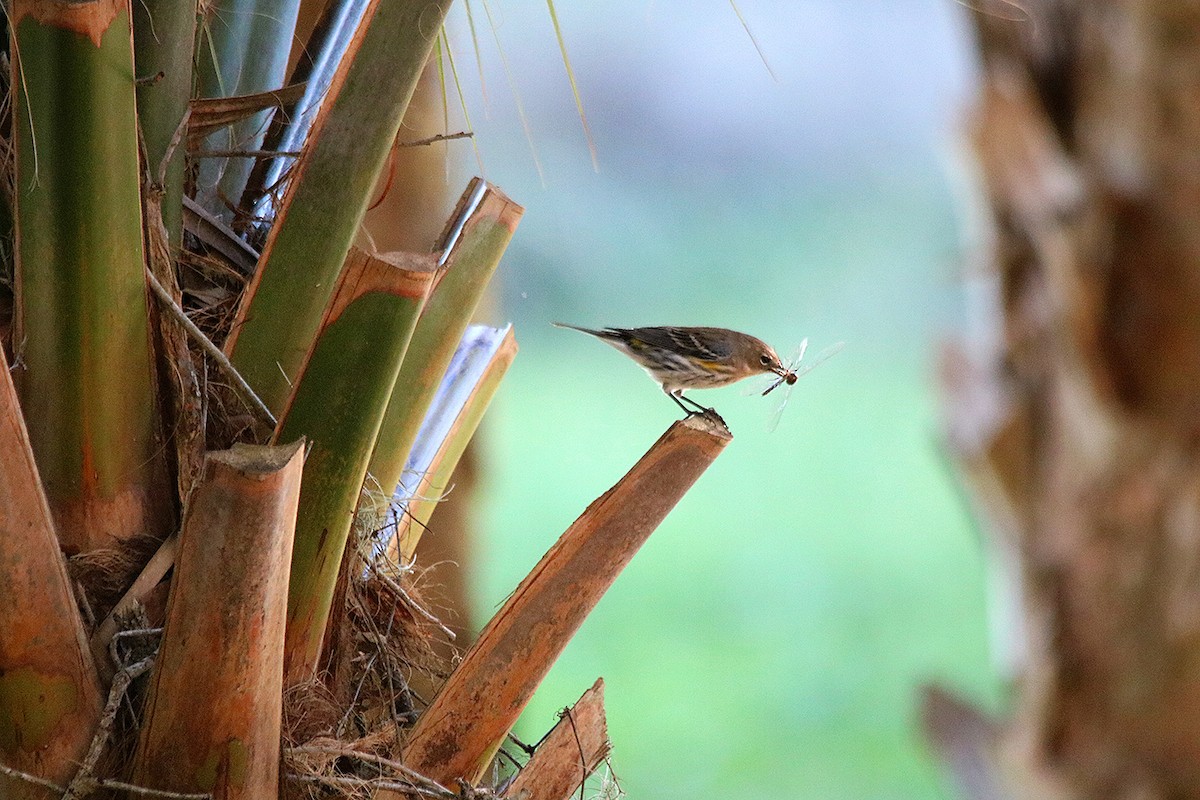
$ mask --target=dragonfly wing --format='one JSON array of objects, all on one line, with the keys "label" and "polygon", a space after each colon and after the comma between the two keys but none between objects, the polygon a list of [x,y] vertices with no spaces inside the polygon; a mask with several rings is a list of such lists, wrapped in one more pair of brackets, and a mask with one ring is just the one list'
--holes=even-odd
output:
[{"label": "dragonfly wing", "polygon": [[[806,374],[839,352],[844,348],[845,342],[839,342],[826,348],[810,362],[800,368],[799,361],[803,356],[809,341],[805,339],[798,350],[796,360],[790,362],[789,368],[798,379]],[[782,378],[777,378],[779,383],[768,387],[768,392],[780,384],[785,384],[784,390],[768,421],[767,432],[773,432],[777,427],[796,383],[785,383]]]},{"label": "dragonfly wing", "polygon": [[768,433],[773,433],[777,428],[781,419],[784,410],[787,405],[792,393],[794,389],[794,384],[787,384],[785,387],[781,397],[777,401],[769,419],[768,418],[767,429]]},{"label": "dragonfly wing", "polygon": [[739,391],[742,396],[762,395],[771,390],[774,385],[782,379],[778,376],[772,374],[758,377],[758,380],[752,378],[747,380],[747,385]]},{"label": "dragonfly wing", "polygon": [[845,342],[838,342],[826,348],[811,361],[800,369],[794,371],[798,378],[808,373],[841,351],[845,346]]}]

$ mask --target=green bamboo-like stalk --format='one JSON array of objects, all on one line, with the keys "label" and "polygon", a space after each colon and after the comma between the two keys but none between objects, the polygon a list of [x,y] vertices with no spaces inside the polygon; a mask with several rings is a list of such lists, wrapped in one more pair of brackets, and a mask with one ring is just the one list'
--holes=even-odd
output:
[{"label": "green bamboo-like stalk", "polygon": [[[7,362],[0,348],[0,494],[0,583],[5,598],[0,602],[0,742],[0,763],[60,784],[67,784],[87,749],[101,712],[101,687],[88,649],[82,622],[54,530],[52,519],[38,476]],[[0,777],[0,798],[48,798],[47,793],[27,783]]]},{"label": "green bamboo-like stalk", "polygon": [[383,514],[397,486],[416,437],[438,386],[487,285],[523,214],[523,209],[497,189],[477,179],[472,181],[464,194],[440,249],[446,254],[442,274],[418,322],[410,350],[396,384],[369,468],[379,488],[366,496],[362,513],[377,516]]},{"label": "green bamboo-like stalk", "polygon": [[133,3],[135,71],[142,81],[137,88],[137,110],[145,147],[146,161],[152,180],[157,181],[164,157],[172,152],[163,177],[161,212],[170,247],[174,250],[180,246],[182,233],[182,203],[186,146],[186,140],[182,135],[170,151],[187,111],[192,89],[193,75],[192,64],[197,10],[194,0],[141,0]]},{"label": "green bamboo-like stalk", "polygon": [[15,21],[14,77],[16,268],[16,352],[26,368],[18,376],[32,446],[63,546],[69,552],[86,551],[143,534],[162,535],[171,524],[169,483],[161,443],[156,441],[156,417],[148,336],[131,29],[127,5],[106,0],[65,5],[47,0],[16,0],[11,10]]},{"label": "green bamboo-like stalk", "polygon": [[[285,83],[287,63],[301,0],[218,0],[209,6],[199,42],[197,72],[199,96],[207,98],[248,95],[279,88]],[[239,202],[254,163],[252,158],[206,159],[200,164],[198,182],[200,203],[225,222],[232,221],[233,213],[226,204]],[[257,150],[264,140],[271,113],[263,110],[210,136],[206,147],[213,150]]]},{"label": "green bamboo-like stalk", "polygon": [[411,256],[387,260],[354,250],[348,260],[302,374],[274,436],[274,441],[291,441],[303,436],[313,443],[304,471],[289,590],[285,661],[286,685],[310,681],[315,675],[339,569],[372,448],[412,332],[435,276],[435,261],[431,257]]},{"label": "green bamboo-like stalk", "polygon": [[368,9],[293,172],[278,217],[265,246],[259,269],[241,304],[225,347],[236,367],[277,415],[299,371],[368,203],[370,193],[381,170],[451,0],[378,0]]},{"label": "green bamboo-like stalk", "polygon": [[[414,448],[404,473],[412,478],[411,486],[406,481],[405,492],[409,497],[396,524],[395,539],[401,564],[411,562],[422,533],[443,495],[449,487],[457,464],[478,426],[517,351],[517,347],[511,326],[500,330],[474,325],[467,331],[454,362],[462,367],[457,373],[453,365],[447,374],[438,398],[445,398],[445,406],[431,408],[417,438],[418,446]],[[470,358],[473,351],[478,353],[477,359]]]}]

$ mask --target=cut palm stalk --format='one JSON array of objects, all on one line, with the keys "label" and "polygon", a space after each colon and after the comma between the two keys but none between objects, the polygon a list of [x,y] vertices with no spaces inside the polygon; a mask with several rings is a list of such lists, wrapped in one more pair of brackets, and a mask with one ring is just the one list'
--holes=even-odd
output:
[{"label": "cut palm stalk", "polygon": [[299,381],[275,433],[274,441],[289,441],[304,435],[313,445],[305,469],[290,583],[285,661],[288,686],[314,679],[334,592],[335,583],[374,443],[416,320],[432,286],[436,265],[431,256],[396,254],[387,260],[355,250],[349,259]]},{"label": "cut palm stalk", "polygon": [[[0,349],[0,462],[0,582],[5,598],[0,604],[0,631],[5,636],[0,652],[0,763],[59,784],[67,784],[87,749],[101,713],[102,693],[53,526],[49,508],[43,494],[6,359]],[[0,796],[7,798],[47,798],[49,793],[28,783],[0,776]]]},{"label": "cut palm stalk", "polygon": [[607,757],[611,748],[607,733],[603,701],[604,681],[600,679],[571,707],[563,711],[559,722],[539,745],[527,764],[508,786],[502,796],[516,800],[569,800],[586,779]]},{"label": "cut palm stalk", "polygon": [[526,577],[491,621],[411,730],[400,760],[407,766],[440,783],[477,782],[546,673],[590,611],[648,537],[732,438],[727,428],[704,414],[676,421],[626,475],[577,519]]},{"label": "cut palm stalk", "polygon": [[[199,46],[197,70],[199,95],[205,99],[255,94],[278,88],[284,84],[291,41],[294,34],[300,0],[217,0],[208,5]],[[240,199],[253,162],[250,158],[205,159],[199,164],[198,189],[200,204],[227,223],[233,220],[234,211],[225,204]],[[258,150],[269,124],[270,112],[264,110],[210,135],[205,148],[212,150]]]},{"label": "cut palm stalk", "polygon": [[192,86],[193,43],[195,38],[196,9],[194,4],[177,0],[140,0],[131,4],[134,16],[135,74],[141,79],[136,90],[138,116],[145,146],[146,166],[153,181],[162,180],[161,214],[172,255],[182,245],[182,204],[186,148],[182,139],[180,127],[187,115]]},{"label": "cut palm stalk", "polygon": [[393,538],[402,564],[411,561],[421,535],[441,498],[447,492],[455,467],[474,433],[517,350],[511,326],[501,329],[473,325],[464,336],[425,419],[404,472],[407,479],[396,492],[400,501]]},{"label": "cut palm stalk", "polygon": [[128,5],[110,0],[65,4],[48,0],[17,0],[12,7],[16,36],[14,70],[16,146],[17,329],[14,340],[25,369],[18,377],[29,434],[62,545],[70,553],[88,551],[142,535],[162,536],[173,526],[169,477],[162,447],[155,441],[157,424],[148,331],[131,33]]},{"label": "cut palm stalk", "polygon": [[368,518],[382,518],[396,489],[423,420],[470,319],[523,214],[523,208],[477,177],[470,183],[450,221],[438,250],[444,267],[415,331],[410,352],[395,387],[369,467],[379,489],[366,495],[361,510]]},{"label": "cut palm stalk", "polygon": [[288,576],[304,458],[302,441],[274,447],[243,445],[207,455],[203,475],[192,495],[181,536],[178,562],[172,582],[166,622],[132,772],[135,785],[182,793],[213,792],[223,800],[277,797],[282,699],[282,645],[285,629]]},{"label": "cut palm stalk", "polygon": [[451,0],[375,0],[368,8],[335,77],[288,184],[281,209],[268,237],[256,275],[242,300],[225,347],[235,366],[277,416],[299,372],[346,257],[420,74]]}]

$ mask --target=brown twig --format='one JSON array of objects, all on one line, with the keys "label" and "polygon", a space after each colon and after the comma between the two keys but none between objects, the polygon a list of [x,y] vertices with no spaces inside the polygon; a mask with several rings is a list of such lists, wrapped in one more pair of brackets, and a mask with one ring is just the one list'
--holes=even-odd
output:
[{"label": "brown twig", "polygon": [[[460,787],[458,791],[452,791],[433,782],[434,788],[403,781],[393,780],[386,777],[368,778],[338,775],[306,775],[289,773],[284,776],[285,780],[302,783],[337,786],[399,792],[408,795],[415,794],[440,800],[499,800],[499,796],[492,789],[475,787],[459,779]],[[345,755],[359,757],[366,755],[356,751],[348,751]]]},{"label": "brown twig", "polygon": [[17,770],[0,763],[0,774],[35,785],[43,787],[61,795],[65,789],[51,781],[34,775]]},{"label": "brown twig", "polygon": [[460,132],[441,134],[421,139],[403,142],[399,141],[395,142],[397,147],[410,147],[425,146],[440,142],[474,137],[474,133],[467,131],[460,131]]},{"label": "brown twig", "polygon": [[439,783],[413,770],[394,760],[346,747],[315,745],[306,745],[289,748],[284,753],[288,755],[306,754],[313,755],[330,755],[356,759],[363,762],[390,769],[402,776],[414,786],[422,787],[440,797],[457,797],[457,794]]},{"label": "brown twig", "polygon": [[152,273],[146,269],[147,280],[154,294],[167,311],[183,326],[185,330],[216,363],[231,381],[236,392],[249,406],[253,408],[273,427],[278,423],[275,417],[224,354],[191,320]]},{"label": "brown twig", "polygon": [[[97,667],[106,679],[112,677],[112,668],[119,662],[109,649],[119,630],[118,617],[129,612],[151,592],[174,565],[179,546],[179,537],[177,533],[168,537],[149,560],[129,588],[95,630],[90,639],[90,643]],[[105,659],[106,655],[111,656],[110,660]]]},{"label": "brown twig", "polygon": [[105,707],[88,751],[83,760],[78,771],[62,794],[62,800],[78,800],[90,794],[101,786],[102,781],[94,776],[95,768],[108,743],[120,704],[132,682],[153,667],[155,657],[149,656],[118,671],[113,680]]},{"label": "brown twig", "polygon": [[[212,793],[192,794],[152,789],[114,780],[95,780],[92,785],[94,790],[109,789],[128,792],[152,797],[169,798],[173,800],[212,800]],[[66,793],[67,789],[48,780],[0,764],[0,774],[35,785],[40,786],[60,795]]]}]

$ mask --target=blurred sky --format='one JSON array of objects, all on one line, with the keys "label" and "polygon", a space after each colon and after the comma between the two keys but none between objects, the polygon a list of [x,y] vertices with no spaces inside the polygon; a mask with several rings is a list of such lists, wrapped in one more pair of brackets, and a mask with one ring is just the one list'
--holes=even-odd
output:
[{"label": "blurred sky", "polygon": [[[728,389],[696,396],[718,407],[735,433],[734,441],[623,574],[555,668],[526,716],[523,733],[535,738],[600,675],[605,676],[615,768],[631,797],[936,798],[948,792],[915,733],[914,689],[924,680],[939,679],[990,703],[1000,694],[987,657],[982,558],[977,537],[940,454],[931,364],[937,337],[961,321],[956,125],[969,96],[971,64],[963,10],[951,0],[740,0],[740,7],[778,80],[773,80],[730,5],[722,0],[558,2],[556,7],[598,153],[594,172],[545,4],[472,0],[488,99],[484,100],[462,3],[452,13],[452,48],[486,177],[527,208],[501,269],[498,320],[514,320],[521,351],[489,416],[478,596],[482,622],[582,509],[622,475],[676,416],[676,409],[635,366],[598,342],[548,325],[553,319],[586,325],[697,324],[731,326],[762,336],[786,354],[808,336],[814,352],[842,340],[846,349],[799,382],[777,432],[764,431],[772,400]],[[458,143],[461,175],[480,171],[470,144]],[[523,130],[514,83],[531,132]]]}]

